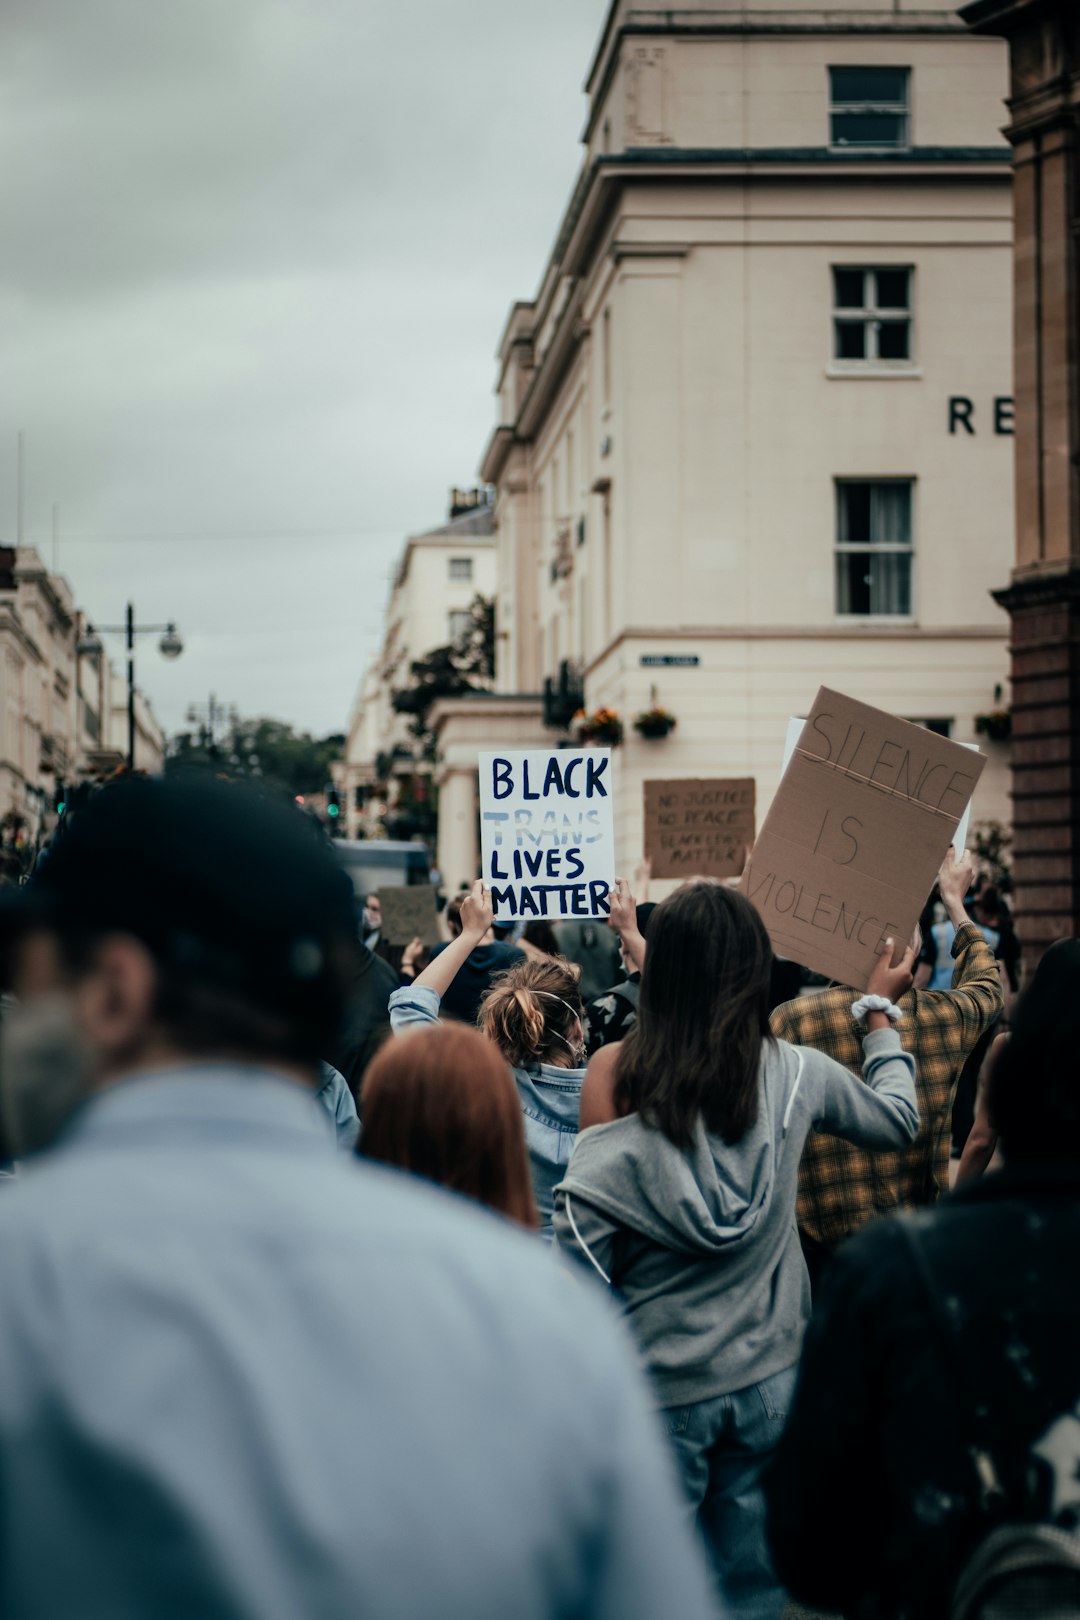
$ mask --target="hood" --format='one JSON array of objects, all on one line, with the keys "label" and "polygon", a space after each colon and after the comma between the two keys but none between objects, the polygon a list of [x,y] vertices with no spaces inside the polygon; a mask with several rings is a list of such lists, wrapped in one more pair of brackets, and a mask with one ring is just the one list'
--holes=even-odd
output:
[{"label": "hood", "polygon": [[579,1136],[567,1175],[556,1190],[580,1197],[622,1225],[667,1248],[692,1254],[716,1254],[747,1241],[769,1207],[775,1182],[775,1153],[769,1114],[763,1097],[757,1120],[740,1142],[732,1146],[708,1132],[699,1117],[689,1148],[679,1149],[660,1131],[635,1116],[588,1129]]}]

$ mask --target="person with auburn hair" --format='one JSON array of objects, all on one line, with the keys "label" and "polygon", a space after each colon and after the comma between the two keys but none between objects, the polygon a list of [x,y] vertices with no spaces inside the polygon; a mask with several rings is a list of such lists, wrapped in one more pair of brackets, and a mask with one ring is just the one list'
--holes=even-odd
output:
[{"label": "person with auburn hair", "polygon": [[382,1048],[365,1080],[363,1133],[355,1151],[359,1157],[394,1166],[466,1196],[533,1230],[538,1223],[532,1192],[521,1111],[507,1064],[488,1040],[463,1025],[444,1024],[416,1031]]},{"label": "person with auburn hair", "polygon": [[[584,1012],[575,967],[561,958],[525,961],[498,976],[485,997],[479,1011],[479,1026],[510,1065],[524,1117],[525,1137],[542,1235],[551,1239],[554,1188],[565,1172],[577,1137],[582,1082],[584,1078]],[[397,990],[389,1000],[391,1023],[395,1031],[437,1023],[442,1000],[459,970],[491,926],[493,912],[490,894],[479,880],[461,904],[461,932],[410,985]]]},{"label": "person with auburn hair", "polygon": [[[870,1147],[895,1148],[912,1139],[918,1128],[912,1061],[889,1024],[899,1015],[893,1002],[911,984],[912,950],[891,967],[891,939],[875,966],[867,996],[854,1000],[850,1014],[864,1026],[865,1083],[822,1053],[776,1041],[769,1032],[770,940],[758,913],[741,894],[712,882],[691,882],[661,903],[651,917],[636,1022],[624,1042],[603,1048],[590,1064],[581,1108],[583,1128],[564,1180],[555,1190],[556,1241],[618,1292],[644,1354],[682,1470],[687,1498],[712,1554],[726,1615],[778,1620],[785,1600],[767,1551],[762,1471],[782,1432],[810,1308],[809,1282],[795,1221],[799,1161],[807,1134],[820,1127]],[[633,917],[633,898],[622,880],[611,898],[614,927]]]}]

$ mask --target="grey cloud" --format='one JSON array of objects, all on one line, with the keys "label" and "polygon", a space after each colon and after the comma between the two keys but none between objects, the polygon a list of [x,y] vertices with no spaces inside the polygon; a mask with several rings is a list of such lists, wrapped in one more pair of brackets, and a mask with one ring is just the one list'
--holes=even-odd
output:
[{"label": "grey cloud", "polygon": [[189,649],[175,666],[140,651],[139,676],[169,725],[211,687],[249,712],[268,711],[323,730],[342,726],[363,664],[375,645],[389,567],[403,535],[442,518],[447,486],[471,477],[493,420],[493,349],[510,300],[534,291],[578,166],[582,82],[605,0],[546,0],[542,8],[496,0],[419,0],[408,6],[346,0],[5,0],[0,15],[0,192],[5,248],[0,270],[0,514],[13,525],[15,431],[28,432],[28,535],[48,551],[51,503],[60,503],[62,567],[97,618],[116,620],[130,595],[144,617],[181,622]]}]

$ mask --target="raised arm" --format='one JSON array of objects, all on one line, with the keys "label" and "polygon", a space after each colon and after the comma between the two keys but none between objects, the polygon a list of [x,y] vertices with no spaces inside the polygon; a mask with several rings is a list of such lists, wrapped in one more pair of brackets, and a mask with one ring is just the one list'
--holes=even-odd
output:
[{"label": "raised arm", "polygon": [[479,878],[461,904],[461,932],[429,964],[416,978],[412,988],[433,991],[441,1000],[471,953],[481,942],[490,929],[494,917],[490,892]]},{"label": "raised arm", "polygon": [[939,890],[948,915],[957,931],[952,950],[956,961],[952,990],[931,993],[937,1001],[939,1012],[963,1028],[965,1046],[970,1049],[1004,1009],[1004,998],[999,967],[983,935],[967,915],[964,900],[974,874],[974,866],[967,853],[958,861],[951,846],[939,872]]},{"label": "raised arm", "polygon": [[[814,1051],[806,1067],[808,1083],[812,1089],[815,1124],[827,1133],[866,1147],[899,1148],[914,1140],[920,1127],[914,1079],[914,1059],[904,1050],[885,1010],[870,1009],[865,1015],[863,1084],[839,1063],[822,1053]],[[892,1005],[910,988],[915,954],[910,944],[897,967],[891,965],[893,942],[887,939],[870,978],[867,999],[878,998]]]},{"label": "raised arm", "polygon": [[609,923],[619,936],[627,962],[632,971],[641,971],[644,965],[646,950],[646,942],[638,930],[636,917],[637,903],[626,879],[617,877],[615,887],[611,892]]},{"label": "raised arm", "polygon": [[962,1153],[956,1177],[956,1186],[979,1178],[989,1166],[998,1143],[998,1133],[989,1110],[989,1081],[1002,1050],[1008,1039],[1007,1034],[1000,1034],[995,1039],[983,1063],[979,1077],[974,1120]]}]

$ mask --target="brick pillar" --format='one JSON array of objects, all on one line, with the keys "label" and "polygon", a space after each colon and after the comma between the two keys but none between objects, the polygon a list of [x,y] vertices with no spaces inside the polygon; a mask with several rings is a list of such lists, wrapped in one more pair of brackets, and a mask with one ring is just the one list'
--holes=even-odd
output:
[{"label": "brick pillar", "polygon": [[1015,250],[1015,347],[1017,554],[1011,584],[994,595],[1011,616],[1015,902],[1027,973],[1048,945],[1064,935],[1080,935],[1080,365],[1080,0],[972,0],[960,13],[972,29],[1008,38],[1011,64],[1008,138],[1014,150]]},{"label": "brick pillar", "polygon": [[1009,589],[994,594],[1011,615],[1013,745],[1012,750],[1014,842],[1013,850],[1018,929],[1028,970],[1055,939],[1080,934],[1080,659],[1080,569],[1065,577],[1017,579]]}]

